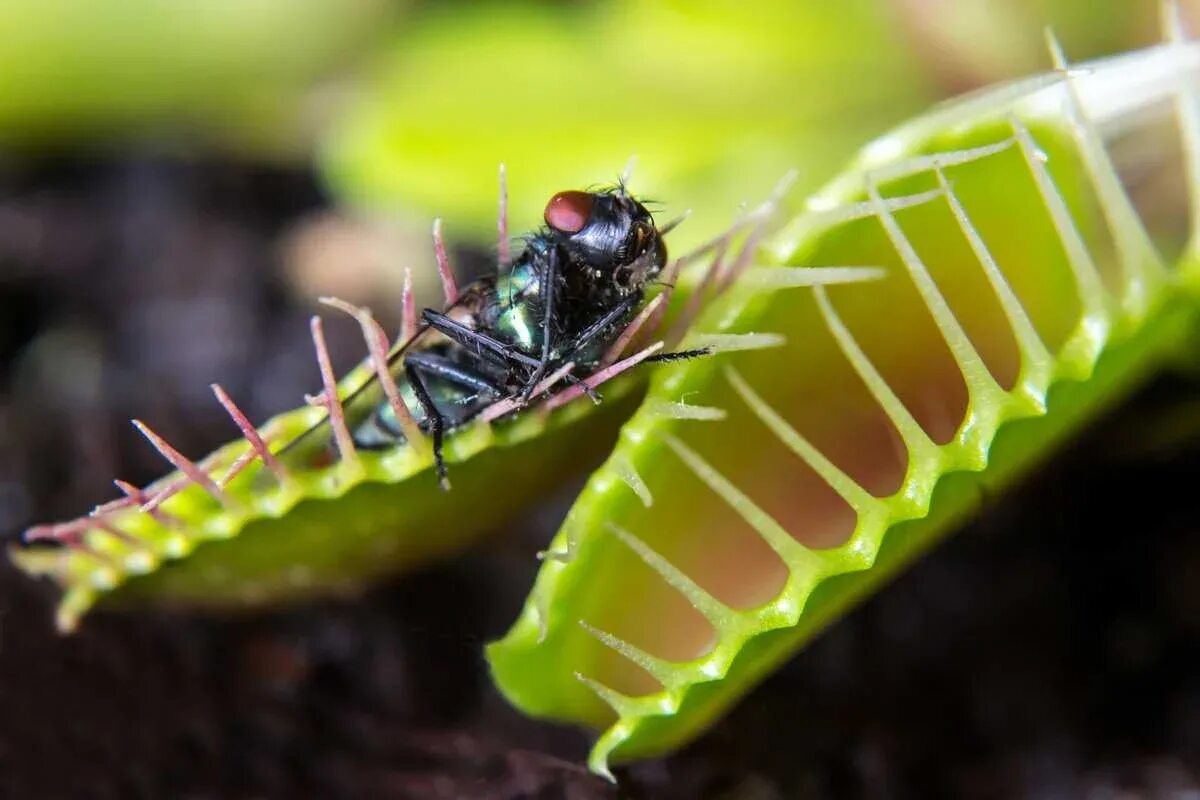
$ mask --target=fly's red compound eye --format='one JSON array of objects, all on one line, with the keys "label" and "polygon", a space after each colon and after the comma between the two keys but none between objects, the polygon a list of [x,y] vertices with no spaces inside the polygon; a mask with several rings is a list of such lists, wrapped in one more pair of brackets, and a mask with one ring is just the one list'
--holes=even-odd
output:
[{"label": "fly's red compound eye", "polygon": [[593,198],[591,194],[579,191],[564,191],[554,195],[547,204],[544,214],[546,224],[551,228],[562,233],[572,234],[577,233],[585,226],[591,214],[593,203]]}]

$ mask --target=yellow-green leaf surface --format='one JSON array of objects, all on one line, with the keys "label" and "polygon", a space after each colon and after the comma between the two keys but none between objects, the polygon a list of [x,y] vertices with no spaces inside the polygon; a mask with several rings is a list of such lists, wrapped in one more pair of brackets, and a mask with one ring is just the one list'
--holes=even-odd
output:
[{"label": "yellow-green leaf surface", "polygon": [[545,198],[565,188],[613,181],[630,155],[637,156],[636,185],[640,194],[696,212],[674,237],[675,247],[687,246],[725,227],[738,202],[764,196],[786,169],[799,168],[801,184],[814,189],[829,165],[845,158],[871,134],[917,111],[929,96],[912,53],[896,43],[897,25],[887,3],[876,0],[843,0],[833,3],[764,0],[751,9],[737,0],[619,0],[615,2],[436,4],[415,15],[324,144],[323,172],[342,199],[379,211],[417,210],[455,220],[455,229],[490,243],[495,231],[494,192],[480,176],[494,175],[498,163],[506,163],[511,184],[513,231],[539,224]]},{"label": "yellow-green leaf surface", "polygon": [[[776,238],[765,258],[792,266],[876,265],[887,270],[882,281],[823,289],[777,289],[760,269],[705,311],[689,336],[771,334],[783,345],[681,364],[660,372],[606,465],[594,474],[553,543],[520,619],[487,653],[500,688],[513,703],[530,714],[602,728],[591,768],[668,751],[691,739],[773,667],[953,527],[956,522],[1179,351],[1199,312],[1200,271],[1193,247],[1174,246],[1164,206],[1144,219],[1128,196],[1118,166],[1128,160],[1140,191],[1150,175],[1183,174],[1194,191],[1200,142],[1194,86],[1200,74],[1200,48],[1173,40],[1161,46],[1014,83],[947,104],[875,141]],[[1167,196],[1182,219],[1187,201]]]},{"label": "yellow-green leaf surface", "polygon": [[160,134],[217,140],[240,151],[295,152],[306,146],[313,120],[306,118],[309,92],[317,79],[349,66],[362,49],[373,44],[405,4],[376,0],[206,0],[199,3],[153,0],[39,0],[32,2],[4,2],[0,15],[0,145],[44,148],[48,144],[86,144]]}]

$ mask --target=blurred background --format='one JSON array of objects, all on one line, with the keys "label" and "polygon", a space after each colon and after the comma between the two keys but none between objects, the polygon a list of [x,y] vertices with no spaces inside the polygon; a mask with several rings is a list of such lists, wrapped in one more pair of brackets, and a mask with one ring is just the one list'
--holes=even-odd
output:
[{"label": "blurred background", "polygon": [[[304,324],[322,294],[367,304],[394,325],[404,267],[415,270],[421,300],[435,301],[429,222],[442,216],[463,278],[490,268],[495,249],[497,165],[508,165],[512,233],[532,228],[553,191],[610,182],[635,155],[634,192],[662,201],[666,215],[694,211],[673,246],[701,241],[795,167],[802,193],[820,186],[861,144],[941,98],[1048,67],[1042,29],[1052,25],[1073,61],[1156,42],[1157,3],[1076,0],[974,0],[445,2],[365,0],[0,0],[0,533],[10,537],[32,522],[71,517],[112,496],[112,476],[144,484],[163,466],[127,422],[141,417],[186,453],[199,455],[235,433],[206,387],[220,381],[256,421],[292,406],[319,384]],[[502,530],[479,552],[346,601],[228,620],[160,614],[98,614],[68,640],[52,633],[53,590],[0,565],[0,797],[790,798],[795,797],[1200,797],[1200,543],[1186,537],[1186,502],[1173,488],[1197,474],[1197,437],[1153,449],[1131,447],[1127,430],[1196,394],[1196,379],[1162,378],[1017,493],[826,635],[687,752],[628,770],[618,791],[581,769],[587,736],[520,719],[489,687],[480,648],[512,620],[537,565],[531,554],[551,536],[574,491],[554,488],[514,536]],[[1090,500],[1135,485],[1144,505],[1120,520]],[[327,331],[340,368],[358,358],[356,327],[332,322]],[[1081,541],[1124,523],[1122,547],[1076,554]],[[1200,22],[1200,1],[1184,9]]]}]

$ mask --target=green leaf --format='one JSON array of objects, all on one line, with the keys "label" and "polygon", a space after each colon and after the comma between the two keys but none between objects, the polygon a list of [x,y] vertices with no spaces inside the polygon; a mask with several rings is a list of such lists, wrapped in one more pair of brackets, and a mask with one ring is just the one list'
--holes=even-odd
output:
[{"label": "green leaf", "polygon": [[294,155],[308,147],[311,125],[308,95],[315,80],[346,65],[351,56],[373,40],[379,27],[393,21],[403,4],[374,0],[347,3],[337,0],[207,0],[199,5],[163,0],[42,0],[5,3],[0,19],[0,142],[7,146],[39,147],[66,142],[94,147],[101,142],[150,134],[217,140],[238,151]]},{"label": "green leaf", "polygon": [[632,154],[637,156],[637,192],[697,212],[673,239],[675,247],[687,246],[727,226],[730,210],[746,199],[763,197],[783,172],[795,166],[811,189],[830,163],[846,158],[872,132],[917,111],[926,96],[910,52],[896,45],[889,19],[876,2],[802,3],[780,0],[755,3],[752,14],[737,0],[686,2],[621,1],[571,4],[498,3],[445,6],[414,19],[325,144],[323,166],[331,185],[345,200],[377,210],[416,209],[455,220],[455,229],[490,243],[495,231],[494,173],[505,162],[513,189],[513,231],[540,224],[543,199],[564,188],[612,181]]},{"label": "green leaf", "polygon": [[[1194,84],[1200,69],[1200,46],[1169,44],[1000,87],[936,109],[869,144],[849,170],[815,196],[768,249],[777,263],[796,266],[877,265],[887,270],[883,281],[828,288],[780,290],[766,282],[742,281],[705,311],[684,346],[700,335],[773,335],[784,345],[684,363],[658,373],[639,412],[626,424],[607,464],[593,475],[554,541],[522,614],[506,637],[487,650],[500,691],[526,713],[603,728],[590,765],[606,775],[610,764],[672,750],[697,735],[759,679],[942,536],[992,494],[1019,477],[1093,416],[1182,350],[1199,311],[1200,261],[1190,245],[1179,258],[1165,258],[1127,195],[1105,144],[1151,136],[1178,100],[1186,148],[1160,147],[1158,167],[1186,173],[1193,193],[1200,187],[1200,130]],[[684,413],[689,407],[719,410],[701,415]]]}]

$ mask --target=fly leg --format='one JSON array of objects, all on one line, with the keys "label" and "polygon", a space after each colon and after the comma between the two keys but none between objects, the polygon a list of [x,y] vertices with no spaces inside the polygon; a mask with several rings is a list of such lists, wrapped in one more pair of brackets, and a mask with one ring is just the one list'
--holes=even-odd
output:
[{"label": "fly leg", "polygon": [[450,487],[443,455],[443,438],[445,430],[445,419],[434,403],[426,387],[417,365],[411,363],[406,359],[404,366],[405,373],[416,397],[429,423],[432,435],[434,457],[439,484],[443,491],[448,491]]},{"label": "fly leg", "polygon": [[423,319],[428,325],[465,348],[476,356],[490,360],[502,366],[510,367],[519,365],[529,368],[537,368],[539,361],[520,352],[511,346],[488,335],[468,327],[433,309],[425,308],[422,313]]},{"label": "fly leg", "polygon": [[437,406],[431,395],[425,382],[426,378],[436,378],[477,392],[492,400],[501,398],[504,393],[502,389],[485,376],[435,353],[418,351],[408,355],[404,364],[405,373],[428,422],[432,435],[435,460],[439,482],[444,491],[450,489],[443,454],[443,440],[448,421],[452,426],[463,423],[478,413],[478,409],[448,419]]},{"label": "fly leg", "polygon": [[696,358],[713,354],[713,349],[709,347],[703,347],[694,349],[655,354],[646,358],[643,363],[668,363]]},{"label": "fly leg", "polygon": [[[433,375],[468,389],[473,390],[494,400],[503,397],[504,393],[503,389],[490,379],[441,355],[423,351],[408,354],[406,361],[429,375]],[[457,422],[466,422],[465,418]]]}]

